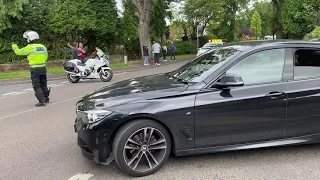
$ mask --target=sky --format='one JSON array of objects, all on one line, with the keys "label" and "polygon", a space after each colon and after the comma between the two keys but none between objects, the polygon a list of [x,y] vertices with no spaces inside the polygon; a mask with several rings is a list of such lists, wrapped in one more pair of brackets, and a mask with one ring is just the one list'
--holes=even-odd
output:
[{"label": "sky", "polygon": [[117,7],[121,12],[122,8],[122,0],[116,0],[117,6]]}]

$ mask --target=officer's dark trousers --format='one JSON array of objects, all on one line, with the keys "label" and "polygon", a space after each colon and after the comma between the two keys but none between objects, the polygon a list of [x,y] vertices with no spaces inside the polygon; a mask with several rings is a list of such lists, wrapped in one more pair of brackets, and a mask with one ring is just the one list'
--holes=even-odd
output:
[{"label": "officer's dark trousers", "polygon": [[35,95],[40,103],[45,103],[47,99],[48,101],[49,99],[49,91],[47,87],[47,80],[46,69],[45,67],[42,67],[38,68],[30,68],[32,84],[33,88],[35,92]]}]

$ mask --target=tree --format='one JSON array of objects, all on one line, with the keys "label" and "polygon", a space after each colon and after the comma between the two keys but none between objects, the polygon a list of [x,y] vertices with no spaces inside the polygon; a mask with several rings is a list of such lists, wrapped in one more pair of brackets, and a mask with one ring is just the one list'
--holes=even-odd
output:
[{"label": "tree", "polygon": [[0,0],[0,33],[4,30],[8,28],[12,27],[12,25],[10,19],[11,18],[15,18],[19,19],[23,16],[21,16],[21,12],[23,11],[23,5],[29,2],[28,0]]},{"label": "tree", "polygon": [[274,18],[275,16],[274,21],[276,34],[276,38],[278,39],[282,39],[284,35],[283,32],[283,27],[281,21],[281,16],[284,2],[286,1],[284,0],[272,0],[272,1],[274,8],[275,11]]},{"label": "tree", "polygon": [[283,29],[285,35],[290,38],[295,38],[299,39],[303,38],[303,36],[311,31],[316,27],[320,4],[320,0],[308,0],[302,1],[290,0],[286,0],[283,5],[283,6],[280,23],[281,22]]},{"label": "tree", "polygon": [[132,0],[124,0],[123,2],[123,6],[124,8],[121,29],[121,36],[120,34],[121,43],[124,45],[125,51],[129,58],[132,54],[136,55],[137,53],[139,56],[140,52],[139,33],[139,20],[137,16],[135,14],[136,10],[134,6],[133,5]]},{"label": "tree", "polygon": [[261,19],[259,13],[256,11],[255,11],[252,17],[251,24],[251,30],[253,33],[256,39],[257,38],[261,36]]},{"label": "tree", "polygon": [[131,0],[124,0],[123,3],[124,10],[123,15],[123,19],[122,17],[123,22],[122,27],[122,35],[121,37],[124,42],[128,41],[130,39],[134,39],[139,38],[139,31],[138,33],[139,25],[139,20],[137,16],[135,14],[135,9]]},{"label": "tree", "polygon": [[150,27],[151,39],[157,39],[161,41],[161,42],[166,38],[166,34],[168,30],[168,28],[166,24],[166,18],[170,20],[172,19],[172,14],[170,10],[169,12],[169,5],[170,1],[166,0],[154,0],[153,3],[150,16]]},{"label": "tree", "polygon": [[58,36],[64,37],[68,41],[83,41],[87,45],[91,45],[90,47],[96,46],[98,44],[112,49],[115,47],[114,43],[119,35],[116,29],[118,23],[116,5],[114,0],[62,0],[54,2],[50,9],[50,19],[49,26],[55,33]]},{"label": "tree", "polygon": [[210,21],[217,21],[221,18],[223,10],[222,7],[223,0],[210,0],[212,1],[204,0],[186,0],[186,4],[185,7],[184,12],[189,23],[193,28],[192,36],[196,38],[197,32],[197,26],[201,25],[202,27],[201,32],[203,32],[199,35],[203,35],[204,29],[206,28]]},{"label": "tree", "polygon": [[83,32],[87,30],[95,29],[94,13],[94,9],[88,8],[91,1],[85,0],[80,0],[76,1],[72,0],[61,0],[55,2],[50,11],[50,21],[49,25],[52,30],[57,34],[65,36],[69,41],[74,40],[79,40],[83,38]]},{"label": "tree", "polygon": [[149,45],[150,48],[150,13],[152,5],[153,0],[132,0],[132,2],[136,8],[136,14],[139,19],[139,36],[141,53],[141,57],[143,57],[143,45]]},{"label": "tree", "polygon": [[234,41],[236,33],[236,13],[243,8],[245,8],[247,5],[249,1],[250,0],[223,0],[223,2],[222,6],[224,10],[223,15],[222,21],[218,24],[220,24],[219,30],[220,36],[221,37],[228,39],[230,41]]},{"label": "tree", "polygon": [[[261,18],[261,27],[263,27],[261,31],[262,36],[271,35],[272,35],[275,33],[274,16],[274,7],[271,2],[267,1],[259,1],[254,4],[254,10],[256,10],[259,14]],[[250,13],[252,14],[255,13],[251,11]]]},{"label": "tree", "polygon": [[0,41],[0,53],[6,51],[12,51],[11,47],[10,42],[11,37],[15,36],[14,41],[21,43],[27,42],[22,37],[23,33],[28,30],[33,30],[39,33],[42,43],[47,44],[49,42],[53,42],[54,38],[54,34],[47,25],[48,23],[48,17],[49,7],[52,1],[50,0],[30,0],[27,6],[23,6],[23,10],[20,14],[21,18],[10,18],[11,27],[5,30],[0,34],[2,37]]},{"label": "tree", "polygon": [[185,16],[184,8],[176,8],[172,7],[171,12],[172,10],[172,15],[173,17],[172,22],[170,26],[170,32],[172,36],[171,38],[174,39],[179,39],[179,41],[182,37],[182,40],[186,41],[190,38],[188,37],[191,36],[193,29],[192,25],[188,22],[188,19],[186,15]]}]

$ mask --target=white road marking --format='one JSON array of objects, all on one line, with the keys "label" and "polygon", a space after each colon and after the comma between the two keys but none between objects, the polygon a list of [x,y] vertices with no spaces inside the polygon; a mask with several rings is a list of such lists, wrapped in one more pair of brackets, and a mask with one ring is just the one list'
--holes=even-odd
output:
[{"label": "white road marking", "polygon": [[28,88],[30,89],[25,89],[22,91],[33,91],[33,88]]},{"label": "white road marking", "polygon": [[85,174],[79,174],[75,175],[68,179],[69,180],[87,180],[92,177],[93,177],[93,174],[89,174],[83,173]]},{"label": "white road marking", "polygon": [[120,73],[114,74],[114,76],[119,75],[126,74],[128,72],[122,72],[124,73]]},{"label": "white road marking", "polygon": [[[11,92],[4,94],[0,95],[3,97],[5,97],[12,96],[22,94],[33,91],[33,88],[27,88],[29,89],[25,89],[20,92]],[[51,84],[47,86],[49,87],[57,87],[65,85],[65,82],[64,84],[60,83],[62,84]]]},{"label": "white road marking", "polygon": [[68,81],[64,81],[66,82],[62,82],[62,84],[66,84],[70,82]]},{"label": "white road marking", "polygon": [[14,114],[1,117],[0,116],[0,120],[16,116],[30,112],[38,110],[42,110],[40,109],[48,107],[59,104],[73,100],[82,98],[84,96],[79,96],[77,97],[76,97],[68,99],[54,103],[49,104],[45,107],[41,107],[35,108],[28,110],[24,111]]},{"label": "white road marking", "polygon": [[19,93],[17,92],[8,92],[10,93],[2,94],[2,96],[4,96],[13,95]]},{"label": "white road marking", "polygon": [[64,85],[65,84],[51,84],[53,85],[48,85],[48,87],[56,87]]}]

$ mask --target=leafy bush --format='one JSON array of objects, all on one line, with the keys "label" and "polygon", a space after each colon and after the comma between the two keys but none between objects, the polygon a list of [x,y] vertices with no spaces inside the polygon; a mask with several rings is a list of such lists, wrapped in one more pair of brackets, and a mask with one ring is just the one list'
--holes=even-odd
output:
[{"label": "leafy bush", "polygon": [[19,56],[15,55],[16,54],[12,51],[5,51],[7,52],[2,52],[0,56],[0,64],[2,64],[15,63],[20,61],[24,59],[25,59],[27,58],[23,56]]},{"label": "leafy bush", "polygon": [[[179,42],[175,42],[174,44],[176,48],[176,55],[194,54],[198,53],[197,52],[197,47],[193,44],[188,43],[190,42],[180,41]],[[171,45],[168,45],[169,50],[170,49],[169,46]]]},{"label": "leafy bush", "polygon": [[316,27],[309,35],[308,33],[308,38],[311,39],[320,39],[320,26]]}]

